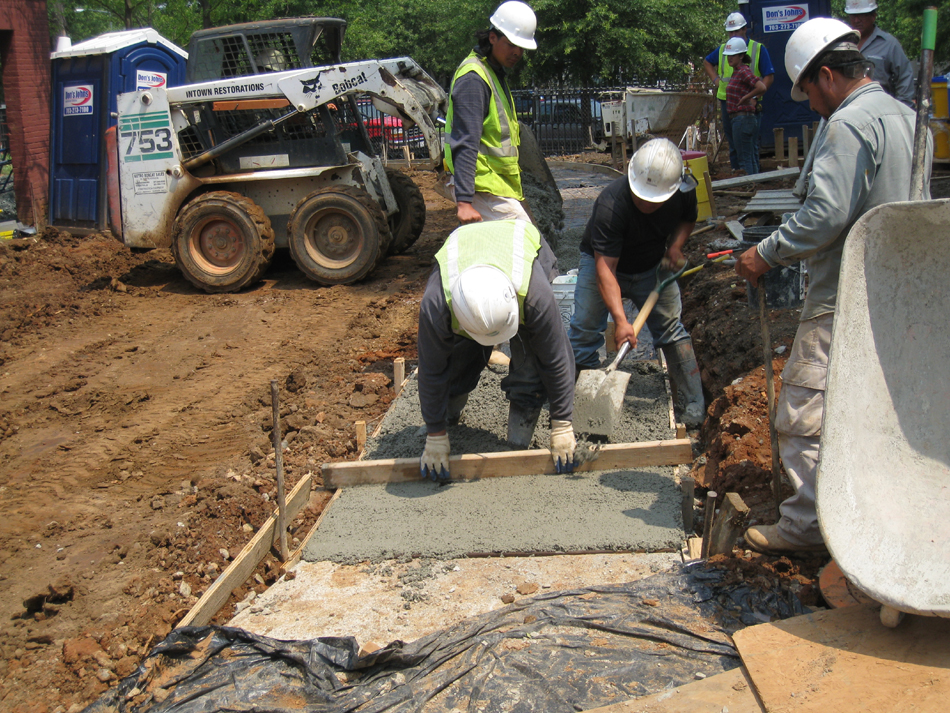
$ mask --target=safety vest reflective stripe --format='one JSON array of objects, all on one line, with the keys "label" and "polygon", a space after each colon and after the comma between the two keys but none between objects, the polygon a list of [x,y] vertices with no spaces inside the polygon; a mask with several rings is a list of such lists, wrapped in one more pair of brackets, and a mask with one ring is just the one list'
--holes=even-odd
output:
[{"label": "safety vest reflective stripe", "polygon": [[507,98],[498,83],[494,72],[489,72],[483,61],[479,57],[472,56],[462,62],[460,68],[474,64],[483,70],[478,74],[487,80],[493,96],[496,109],[497,118],[500,128],[501,146],[495,146],[487,145],[483,139],[479,145],[479,154],[497,157],[518,157],[518,147],[512,144],[511,137],[511,128],[506,110]]},{"label": "safety vest reflective stripe", "polygon": [[[440,267],[443,290],[447,304],[452,312],[451,289],[466,268],[476,265],[490,265],[497,268],[510,277],[518,292],[520,320],[523,324],[523,305],[530,281],[531,269],[540,249],[540,233],[534,225],[524,220],[504,220],[500,221],[488,221],[461,227],[453,231],[435,256]],[[453,310],[452,315],[452,328],[456,333],[465,334],[459,326]]]},{"label": "safety vest reflective stripe", "polygon": [[[733,69],[729,64],[726,56],[724,52],[726,44],[722,44],[719,50],[718,73],[720,81],[717,91],[717,98],[721,100],[726,100],[726,88],[733,73]],[[759,59],[761,52],[762,44],[754,40],[748,41],[748,52],[751,56],[751,65],[754,76],[758,77],[762,76],[759,66]],[[761,97],[757,100],[761,101]]]},{"label": "safety vest reflective stripe", "polygon": [[[488,114],[484,117],[476,162],[475,179],[475,191],[502,197],[509,197],[521,201],[524,197],[518,161],[520,138],[520,131],[512,100],[495,73],[483,59],[473,52],[460,65],[453,78],[450,97],[458,78],[473,71],[488,85],[490,92]],[[445,146],[444,164],[448,172],[455,173],[451,145],[447,142]],[[451,135],[454,113],[454,105],[451,98],[446,118],[446,132]]]}]

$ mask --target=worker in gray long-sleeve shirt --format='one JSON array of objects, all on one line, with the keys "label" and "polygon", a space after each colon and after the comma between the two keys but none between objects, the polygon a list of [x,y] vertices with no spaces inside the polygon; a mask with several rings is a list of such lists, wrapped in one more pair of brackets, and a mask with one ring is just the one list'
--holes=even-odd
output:
[{"label": "worker in gray long-sleeve shirt", "polygon": [[847,0],[845,10],[851,27],[861,33],[858,48],[867,60],[874,64],[872,79],[880,83],[884,91],[913,109],[915,98],[915,86],[912,66],[898,40],[892,35],[877,27],[876,22],[878,3],[874,0]]},{"label": "worker in gray long-sleeve shirt", "polygon": [[449,476],[449,442],[446,427],[458,423],[470,392],[476,387],[494,344],[510,340],[511,360],[508,373],[501,385],[509,400],[508,442],[515,450],[529,447],[543,402],[549,400],[551,421],[551,453],[558,473],[573,471],[575,442],[571,420],[574,394],[574,358],[550,282],[557,275],[555,255],[535,227],[524,220],[479,222],[456,229],[436,255],[437,262],[427,284],[420,308],[418,336],[418,385],[421,410],[427,431],[425,450],[419,463],[423,476],[441,480]]},{"label": "worker in gray long-sleeve shirt", "polygon": [[536,16],[529,6],[517,0],[509,0],[499,6],[491,18],[491,28],[476,33],[478,44],[456,70],[452,83],[446,121],[445,165],[447,172],[447,186],[456,201],[459,221],[462,225],[483,220],[514,219],[531,220],[525,206],[518,161],[520,140],[520,129],[506,73],[520,61],[525,49],[535,49]]},{"label": "worker in gray long-sleeve shirt", "polygon": [[[868,77],[872,66],[857,49],[858,33],[841,21],[816,17],[797,28],[787,43],[785,62],[793,83],[792,98],[798,101],[809,100],[811,107],[827,121],[815,140],[813,165],[803,206],[767,238],[738,257],[736,273],[754,284],[772,267],[806,261],[809,284],[799,327],[782,376],[783,385],[777,402],[775,423],[783,466],[796,493],[780,504],[781,519],[774,525],[750,527],[745,534],[746,542],[756,550],[775,555],[825,551],[816,513],[815,486],[819,458],[824,396],[843,247],[848,233],[860,217],[880,204],[909,200],[916,115]],[[924,175],[929,176],[933,144],[928,140]],[[923,196],[929,200],[929,181]]]}]

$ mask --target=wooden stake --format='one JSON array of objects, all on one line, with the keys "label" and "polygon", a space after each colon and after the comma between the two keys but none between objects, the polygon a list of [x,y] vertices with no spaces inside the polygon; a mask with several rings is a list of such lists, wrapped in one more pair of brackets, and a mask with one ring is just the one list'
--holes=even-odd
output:
[{"label": "wooden stake", "polygon": [[772,365],[772,351],[769,328],[764,279],[760,278],[757,288],[759,295],[760,329],[763,343],[764,365],[766,379],[768,412],[772,470],[771,486],[775,507],[776,516],[780,518],[779,506],[781,502],[781,474],[779,462],[778,442],[775,424],[776,407],[775,400],[774,375]]},{"label": "wooden stake", "polygon": [[356,437],[357,447],[358,451],[362,451],[366,445],[367,435],[366,422],[363,420],[359,420],[355,422]]},{"label": "wooden stake", "polygon": [[[627,444],[606,444],[587,456],[587,460],[576,467],[575,472],[598,470],[631,469],[664,465],[679,465],[693,462],[692,447],[689,438]],[[450,456],[450,473],[453,481],[524,475],[554,474],[555,470],[549,450],[543,449]],[[365,484],[420,481],[419,458],[400,458],[372,461],[353,461],[323,464],[322,469],[324,486],[329,489]]]},{"label": "wooden stake", "polygon": [[775,146],[775,157],[778,162],[783,162],[785,157],[784,134],[784,128],[778,127],[774,127],[773,131]]},{"label": "wooden stake", "polygon": [[798,167],[798,137],[790,137],[788,140],[788,168],[794,168]]},{"label": "wooden stake", "polygon": [[620,126],[619,122],[613,122],[612,125],[611,148],[611,161],[614,168],[621,171],[623,168],[621,161],[621,152],[620,145],[626,141],[620,134]]},{"label": "wooden stake", "polygon": [[405,359],[402,357],[398,357],[394,359],[394,389],[397,396],[402,390],[405,380]]},{"label": "wooden stake", "polygon": [[693,531],[695,484],[694,478],[688,476],[681,478],[682,502],[682,514],[684,526],[684,532],[688,535],[692,535]]},{"label": "wooden stake", "polygon": [[731,554],[738,536],[745,530],[750,512],[748,507],[737,493],[726,493],[723,503],[712,527],[708,552],[709,556],[720,554]]},{"label": "wooden stake", "polygon": [[715,514],[715,510],[717,495],[716,491],[708,491],[706,497],[704,513],[704,528],[701,555],[701,559],[707,559],[709,556],[709,548],[711,537],[712,527]]},{"label": "wooden stake", "polygon": [[803,156],[807,156],[809,151],[810,143],[810,126],[806,124],[802,126],[802,133],[803,137],[802,146],[802,150]]},{"label": "wooden stake", "polygon": [[273,424],[272,433],[275,452],[275,462],[278,491],[277,500],[279,517],[278,521],[279,539],[279,550],[282,563],[287,560],[289,556],[287,540],[287,532],[284,477],[282,461],[282,441],[280,423],[277,380],[270,381],[271,388]]},{"label": "wooden stake", "polygon": [[709,201],[711,214],[714,218],[719,216],[719,213],[716,204],[712,186],[712,182],[708,171],[704,171],[703,178],[706,188],[708,200]]}]

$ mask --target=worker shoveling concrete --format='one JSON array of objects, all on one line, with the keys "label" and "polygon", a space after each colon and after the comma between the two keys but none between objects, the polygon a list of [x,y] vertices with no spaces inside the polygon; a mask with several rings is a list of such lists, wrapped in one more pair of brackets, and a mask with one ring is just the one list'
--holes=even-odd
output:
[{"label": "worker shoveling concrete", "polygon": [[[574,417],[574,428],[578,433],[611,438],[624,407],[624,400],[630,375],[616,369],[632,346],[629,341],[623,344],[610,364],[603,370],[585,370],[580,373],[575,386]],[[686,262],[676,271],[666,270],[662,262],[656,269],[656,285],[647,298],[632,325],[634,338],[639,334],[663,290],[683,274],[687,266]]]}]

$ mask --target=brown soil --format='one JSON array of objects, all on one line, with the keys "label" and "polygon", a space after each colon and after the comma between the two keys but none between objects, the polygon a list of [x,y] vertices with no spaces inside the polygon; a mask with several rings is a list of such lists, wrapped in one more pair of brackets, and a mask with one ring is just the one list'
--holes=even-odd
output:
[{"label": "brown soil", "polygon": [[[307,280],[286,256],[278,255],[264,282],[233,296],[200,294],[180,276],[168,251],[133,252],[105,235],[77,238],[50,229],[36,239],[0,243],[0,464],[0,621],[0,709],[26,713],[77,711],[133,670],[146,651],[167,635],[272,512],[276,491],[271,433],[270,380],[279,382],[281,397],[281,430],[289,444],[283,460],[289,487],[327,461],[357,457],[354,422],[364,420],[371,431],[392,400],[392,359],[401,356],[414,367],[418,302],[436,250],[456,223],[453,206],[432,191],[433,174],[414,172],[428,204],[424,236],[405,255],[390,258],[362,284],[322,289]],[[771,521],[770,456],[758,326],[732,271],[717,265],[684,282],[685,321],[694,336],[711,408],[702,436],[705,451],[693,468],[701,488],[740,492],[760,521]],[[817,562],[757,557],[737,550],[730,564],[741,576],[795,579],[813,601]],[[276,579],[279,562],[270,554],[214,620],[223,624],[250,589],[261,591]],[[321,491],[291,527],[291,547],[303,538],[328,499]],[[791,345],[797,314],[772,313],[773,345]],[[692,257],[698,259],[706,243],[695,240]],[[701,237],[724,236],[719,229]]]}]

